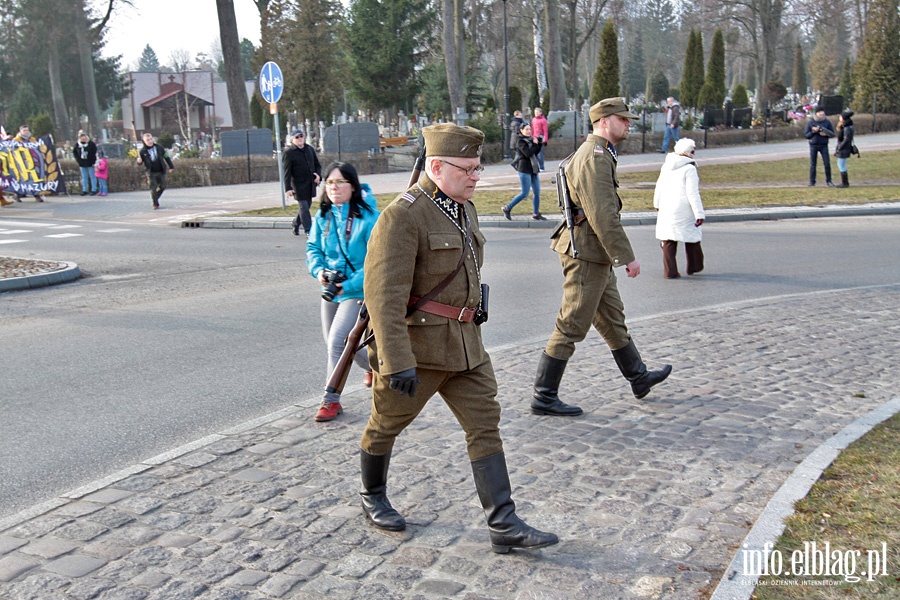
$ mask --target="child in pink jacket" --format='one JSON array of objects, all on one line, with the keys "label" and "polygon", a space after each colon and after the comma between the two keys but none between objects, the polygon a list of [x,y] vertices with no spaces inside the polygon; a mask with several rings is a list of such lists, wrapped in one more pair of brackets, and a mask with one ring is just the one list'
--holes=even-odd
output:
[{"label": "child in pink jacket", "polygon": [[98,153],[98,159],[94,167],[96,179],[98,180],[99,190],[98,196],[108,196],[108,161],[104,153],[101,149]]}]

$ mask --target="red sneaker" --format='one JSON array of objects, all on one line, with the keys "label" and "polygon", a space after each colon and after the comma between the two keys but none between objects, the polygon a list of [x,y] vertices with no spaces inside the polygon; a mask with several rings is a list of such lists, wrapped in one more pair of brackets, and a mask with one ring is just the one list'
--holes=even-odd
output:
[{"label": "red sneaker", "polygon": [[334,419],[343,412],[340,403],[331,403],[323,402],[315,417],[315,422],[326,422]]},{"label": "red sneaker", "polygon": [[373,384],[373,373],[371,368],[364,373],[363,384],[366,388],[371,388]]}]

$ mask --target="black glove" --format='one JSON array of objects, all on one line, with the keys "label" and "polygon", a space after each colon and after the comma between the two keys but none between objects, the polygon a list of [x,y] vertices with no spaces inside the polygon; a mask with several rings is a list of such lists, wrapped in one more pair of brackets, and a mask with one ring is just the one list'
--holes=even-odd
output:
[{"label": "black glove", "polygon": [[418,384],[420,380],[416,375],[416,368],[411,368],[406,370],[396,373],[390,375],[390,381],[389,385],[390,389],[395,390],[410,397],[414,396]]}]

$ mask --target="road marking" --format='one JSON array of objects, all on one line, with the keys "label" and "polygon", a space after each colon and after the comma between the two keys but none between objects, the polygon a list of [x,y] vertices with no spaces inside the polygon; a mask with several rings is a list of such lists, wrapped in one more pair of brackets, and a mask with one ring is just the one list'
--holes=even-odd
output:
[{"label": "road marking", "polygon": [[0,230],[0,234],[9,235],[13,234],[28,233],[32,233],[32,230]]},{"label": "road marking", "polygon": [[80,228],[83,226],[77,225],[54,225],[49,228],[54,229],[65,229]]},{"label": "road marking", "polygon": [[4,240],[0,240],[0,244],[8,244],[24,242],[28,241],[29,240],[15,239],[8,239]]},{"label": "road marking", "polygon": [[127,232],[132,231],[132,229],[124,228],[113,228],[115,229],[110,229],[96,230],[96,232],[103,233],[110,233]]},{"label": "road marking", "polygon": [[56,234],[43,236],[43,237],[50,238],[60,238],[79,237],[83,237],[84,235],[85,234],[68,233],[66,234]]},{"label": "road marking", "polygon": [[0,220],[0,226],[29,227],[51,227],[54,225],[51,223],[26,222],[24,221],[8,221]]}]

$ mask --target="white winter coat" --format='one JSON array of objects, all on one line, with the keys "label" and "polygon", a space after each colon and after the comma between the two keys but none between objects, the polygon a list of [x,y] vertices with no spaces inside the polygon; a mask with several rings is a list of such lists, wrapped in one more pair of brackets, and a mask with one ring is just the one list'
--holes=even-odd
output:
[{"label": "white winter coat", "polygon": [[656,238],[660,240],[669,240],[693,243],[702,241],[701,227],[694,226],[697,219],[705,219],[699,188],[699,177],[694,159],[686,156],[670,153],[666,158],[656,185],[654,196],[654,207],[658,209],[656,229]]}]

